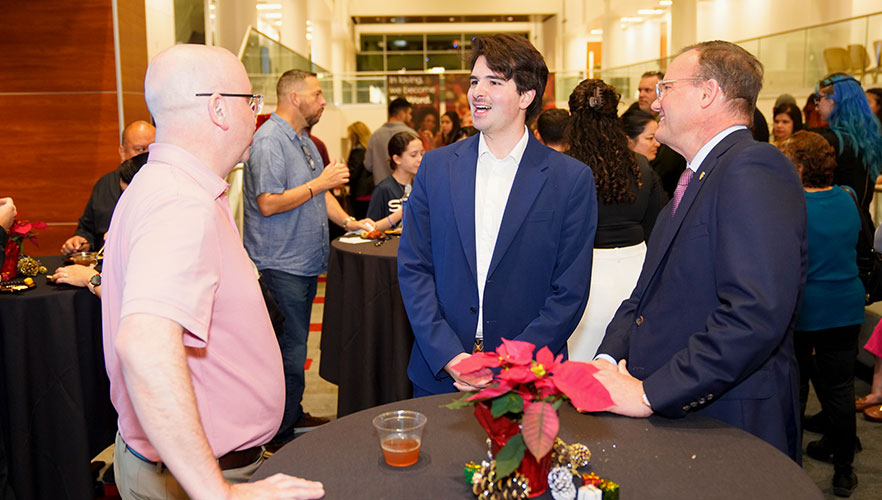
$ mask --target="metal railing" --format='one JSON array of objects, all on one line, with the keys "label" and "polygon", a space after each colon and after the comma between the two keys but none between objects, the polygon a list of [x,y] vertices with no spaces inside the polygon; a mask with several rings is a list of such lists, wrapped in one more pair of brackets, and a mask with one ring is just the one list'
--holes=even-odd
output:
[{"label": "metal railing", "polygon": [[[872,76],[868,77],[853,65],[843,68],[830,68],[825,60],[825,49],[838,47],[846,50],[851,46],[862,46],[866,56],[867,66],[873,68],[879,65],[879,49],[873,43],[882,40],[882,12],[833,22],[742,40],[734,42],[758,57],[765,67],[765,77],[760,99],[773,99],[783,93],[804,95],[813,91],[816,82],[831,71],[842,70],[856,74],[866,82],[874,81]],[[626,102],[636,100],[636,91],[641,75],[647,71],[664,69],[673,57],[668,57],[622,66],[602,69],[600,77],[617,88]]]}]

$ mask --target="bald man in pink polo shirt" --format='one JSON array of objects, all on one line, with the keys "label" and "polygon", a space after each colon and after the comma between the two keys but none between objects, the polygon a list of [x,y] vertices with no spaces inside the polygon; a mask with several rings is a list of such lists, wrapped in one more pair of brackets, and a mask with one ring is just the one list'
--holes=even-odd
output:
[{"label": "bald man in pink polo shirt", "polygon": [[122,498],[321,498],[322,484],[280,474],[253,484],[244,483],[262,462],[263,446],[279,428],[285,397],[281,355],[254,272],[232,219],[224,178],[237,163],[247,158],[261,97],[254,96],[243,65],[226,49],[194,45],[180,45],[161,52],[149,65],[145,81],[145,97],[156,122],[156,142],[151,146],[149,160],[119,200],[108,233],[102,279],[105,364],[111,381],[111,397],[120,419],[114,459],[117,484]]}]

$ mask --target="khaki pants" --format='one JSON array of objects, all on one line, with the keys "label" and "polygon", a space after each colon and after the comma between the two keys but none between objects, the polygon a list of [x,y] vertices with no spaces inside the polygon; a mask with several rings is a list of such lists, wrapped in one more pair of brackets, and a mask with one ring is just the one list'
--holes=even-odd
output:
[{"label": "khaki pants", "polygon": [[[137,457],[128,450],[121,436],[117,433],[114,454],[114,471],[116,483],[121,497],[125,500],[185,500],[189,498],[167,468],[163,466],[150,464]],[[223,477],[229,482],[234,484],[247,482],[264,460],[262,455],[257,461],[244,467],[222,471]]]}]

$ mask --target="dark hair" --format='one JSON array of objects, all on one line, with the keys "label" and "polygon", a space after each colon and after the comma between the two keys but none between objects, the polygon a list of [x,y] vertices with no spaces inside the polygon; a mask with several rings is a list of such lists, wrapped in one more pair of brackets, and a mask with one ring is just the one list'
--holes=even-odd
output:
[{"label": "dark hair", "polygon": [[388,106],[388,117],[390,118],[396,116],[400,111],[409,109],[413,106],[406,99],[402,97],[398,97],[390,102]]},{"label": "dark hair", "polygon": [[[454,142],[456,140],[454,138],[459,131],[461,126],[461,121],[459,116],[457,112],[452,110],[444,113],[442,117],[446,116],[450,119],[453,125],[450,133],[445,137],[442,131],[442,145],[448,145]],[[439,127],[440,125],[440,119],[439,121]]]},{"label": "dark hair", "polygon": [[780,149],[793,163],[799,170],[803,186],[807,188],[825,188],[832,185],[836,166],[836,158],[834,149],[822,136],[816,133],[803,130],[795,133],[780,144]]},{"label": "dark hair", "polygon": [[756,105],[757,97],[762,85],[764,71],[762,63],[753,55],[741,47],[730,42],[717,40],[703,42],[686,47],[679,52],[680,55],[693,50],[699,52],[698,71],[695,76],[703,80],[716,80],[725,96],[731,102],[733,110],[739,112],[749,120],[753,115],[753,111]]},{"label": "dark hair", "polygon": [[481,37],[473,40],[470,68],[473,69],[478,58],[483,56],[488,67],[494,72],[500,75],[506,80],[514,79],[518,93],[523,94],[530,90],[535,90],[535,96],[526,111],[526,120],[528,121],[539,112],[548,76],[548,69],[542,56],[534,46],[523,36],[502,33]]},{"label": "dark hair", "polygon": [[467,126],[465,127],[461,127],[453,136],[452,142],[456,142],[464,138],[471,137],[478,134],[479,132],[475,127],[471,126]]},{"label": "dark hair", "polygon": [[641,135],[650,121],[654,121],[655,119],[651,114],[636,107],[632,107],[623,114],[620,118],[624,132],[628,138],[635,140]]},{"label": "dark hair", "polygon": [[636,179],[638,188],[642,186],[641,176],[635,155],[628,147],[628,142],[617,113],[620,96],[615,88],[598,79],[584,80],[574,89],[569,98],[571,117],[566,130],[566,138],[569,145],[568,154],[588,165],[593,171],[598,196],[605,204],[622,203],[634,203],[637,194],[633,188],[633,179]]},{"label": "dark hair", "polygon": [[434,117],[436,121],[436,129],[432,130],[433,134],[437,130],[439,123],[439,116],[438,112],[435,108],[429,107],[419,109],[415,114],[415,117],[414,121],[416,126],[415,129],[420,131],[424,122],[426,117],[430,116],[430,115]]},{"label": "dark hair", "polygon": [[641,79],[647,78],[650,77],[656,77],[660,79],[658,80],[663,80],[665,75],[663,72],[659,71],[646,71],[641,75]]},{"label": "dark hair", "polygon": [[145,152],[135,156],[122,162],[118,168],[120,176],[120,180],[126,184],[130,184],[133,178],[148,160],[149,153]]},{"label": "dark hair", "polygon": [[788,115],[793,123],[793,133],[794,133],[803,129],[802,114],[800,110],[796,104],[788,102],[786,102],[774,108],[773,109],[773,123],[776,116],[780,114],[784,114]]},{"label": "dark hair", "polygon": [[419,137],[407,131],[403,131],[397,133],[390,138],[387,147],[390,165],[393,170],[397,167],[393,159],[393,155],[401,155],[406,149],[409,144],[415,140],[419,140]]},{"label": "dark hair", "polygon": [[561,144],[565,142],[565,132],[567,124],[569,120],[569,111],[562,109],[552,108],[542,111],[539,115],[536,122],[536,127],[543,141],[547,144]]},{"label": "dark hair", "polygon": [[282,100],[282,96],[290,92],[293,86],[298,82],[304,80],[309,77],[317,77],[317,74],[313,72],[295,69],[287,71],[281,75],[276,86],[277,98],[280,102]]},{"label": "dark hair", "polygon": [[882,88],[875,87],[877,88],[871,88],[866,90],[866,93],[874,95],[876,97],[877,103],[879,106],[879,110],[875,114],[881,125],[882,123]]}]

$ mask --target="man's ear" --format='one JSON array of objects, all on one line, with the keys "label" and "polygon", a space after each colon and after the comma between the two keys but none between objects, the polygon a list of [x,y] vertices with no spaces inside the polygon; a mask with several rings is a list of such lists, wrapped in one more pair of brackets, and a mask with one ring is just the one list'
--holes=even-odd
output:
[{"label": "man's ear", "polygon": [[530,89],[521,94],[520,93],[519,104],[520,109],[526,110],[530,105],[536,97],[536,89]]},{"label": "man's ear", "polygon": [[705,108],[711,105],[717,99],[723,100],[724,98],[719,82],[714,79],[709,79],[701,83],[700,107]]},{"label": "man's ear", "polygon": [[218,94],[213,94],[208,101],[208,110],[209,116],[212,122],[224,131],[228,130],[230,126],[227,114],[226,104],[222,96]]},{"label": "man's ear", "polygon": [[118,149],[118,151],[121,161],[125,161],[125,151],[124,146],[120,145]]}]

